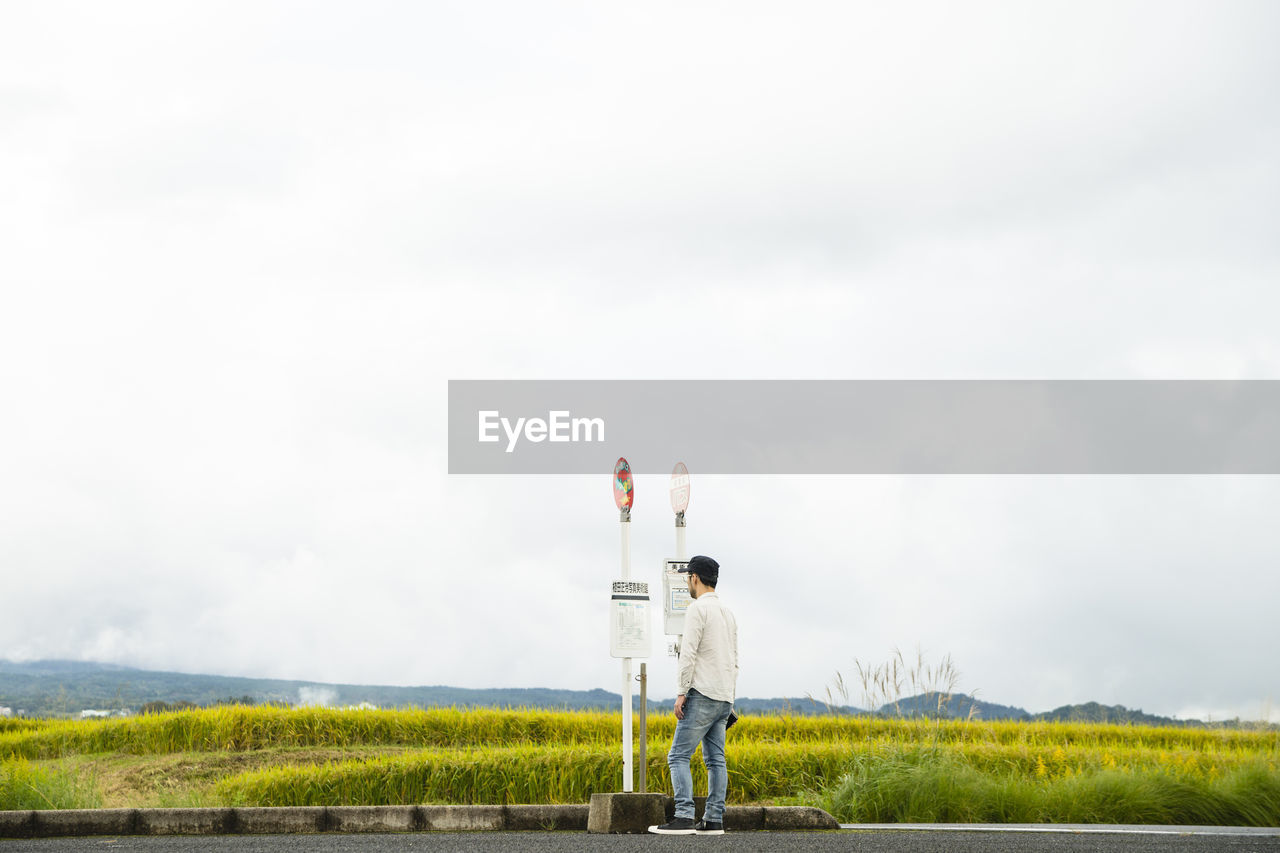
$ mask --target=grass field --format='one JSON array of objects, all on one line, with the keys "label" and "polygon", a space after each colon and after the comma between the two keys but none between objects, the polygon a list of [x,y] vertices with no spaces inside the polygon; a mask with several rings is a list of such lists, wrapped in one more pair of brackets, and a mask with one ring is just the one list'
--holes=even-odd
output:
[{"label": "grass field", "polygon": [[[594,792],[620,790],[620,717],[618,713],[480,710],[350,711],[231,707],[101,721],[0,720],[0,808],[220,805],[315,805],[421,803],[582,803]],[[1099,724],[943,722],[837,717],[747,716],[729,735],[730,803],[818,804],[844,821],[1093,822],[1280,825],[1280,733],[1264,731],[1142,727]],[[670,791],[665,759],[675,720],[668,714],[650,720],[647,765],[650,790]],[[695,758],[695,784],[704,789],[706,776]]]}]

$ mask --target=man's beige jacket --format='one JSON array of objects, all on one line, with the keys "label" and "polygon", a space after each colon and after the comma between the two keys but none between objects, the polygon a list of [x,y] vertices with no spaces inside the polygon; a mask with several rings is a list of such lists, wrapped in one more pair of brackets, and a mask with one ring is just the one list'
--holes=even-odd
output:
[{"label": "man's beige jacket", "polygon": [[681,643],[678,673],[678,693],[683,696],[691,688],[714,700],[733,702],[736,696],[736,681],[739,668],[736,619],[731,611],[722,606],[716,591],[707,591],[691,602],[685,615],[685,629]]}]

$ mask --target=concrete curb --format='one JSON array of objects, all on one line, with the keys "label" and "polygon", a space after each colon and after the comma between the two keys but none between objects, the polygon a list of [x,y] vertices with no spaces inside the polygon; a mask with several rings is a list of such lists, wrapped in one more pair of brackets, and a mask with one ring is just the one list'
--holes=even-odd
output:
[{"label": "concrete curb", "polygon": [[[87,836],[342,833],[401,833],[431,831],[535,831],[556,830],[587,831],[589,806],[585,804],[561,805],[441,805],[248,808],[196,808],[0,811],[0,838]],[[729,831],[839,829],[838,821],[820,809],[800,807],[728,807],[724,820]]]},{"label": "concrete curb", "polygon": [[965,824],[935,823],[869,824],[839,824],[842,830],[877,832],[961,832],[1067,834],[1177,835],[1182,836],[1219,836],[1280,837],[1280,827],[1205,826],[1200,825],[1116,824]]}]

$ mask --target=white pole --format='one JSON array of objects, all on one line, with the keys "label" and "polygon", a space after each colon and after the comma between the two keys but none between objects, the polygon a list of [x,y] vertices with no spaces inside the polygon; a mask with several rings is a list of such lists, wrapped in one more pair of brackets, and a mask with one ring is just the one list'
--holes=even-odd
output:
[{"label": "white pole", "polygon": [[[632,659],[628,657],[622,659],[623,697],[623,723],[622,740],[623,762],[623,792],[633,792],[632,741]],[[630,511],[627,507],[621,511],[620,521],[621,533],[621,576],[624,581],[630,580]]]},{"label": "white pole", "polygon": [[[676,560],[683,562],[687,560],[686,532],[686,511],[689,501],[691,484],[687,467],[683,462],[678,462],[672,472],[671,490],[672,508],[675,512],[676,550]],[[678,658],[683,635],[679,635],[669,647],[669,652]]]},{"label": "white pole", "polygon": [[623,667],[624,692],[623,701],[623,732],[622,736],[623,760],[623,792],[633,792],[632,725],[632,658],[623,658]]},{"label": "white pole", "polygon": [[630,579],[630,513],[628,509],[623,509],[621,517],[621,578],[625,581]]}]

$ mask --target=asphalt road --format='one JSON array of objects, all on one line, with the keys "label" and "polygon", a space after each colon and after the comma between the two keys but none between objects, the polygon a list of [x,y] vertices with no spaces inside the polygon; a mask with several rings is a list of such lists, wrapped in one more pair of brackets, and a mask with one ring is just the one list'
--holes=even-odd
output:
[{"label": "asphalt road", "polygon": [[1021,833],[922,831],[841,831],[837,832],[747,832],[716,837],[603,836],[577,832],[368,834],[362,835],[324,834],[320,835],[73,838],[0,840],[0,853],[78,853],[120,851],[195,853],[292,853],[299,850],[326,853],[400,853],[407,850],[434,853],[509,853],[526,850],[535,853],[584,853],[588,851],[647,852],[713,848],[724,853],[833,853],[837,851],[865,851],[877,853],[952,853],[958,851],[981,853],[1095,853],[1186,853],[1280,851],[1280,836]]}]

